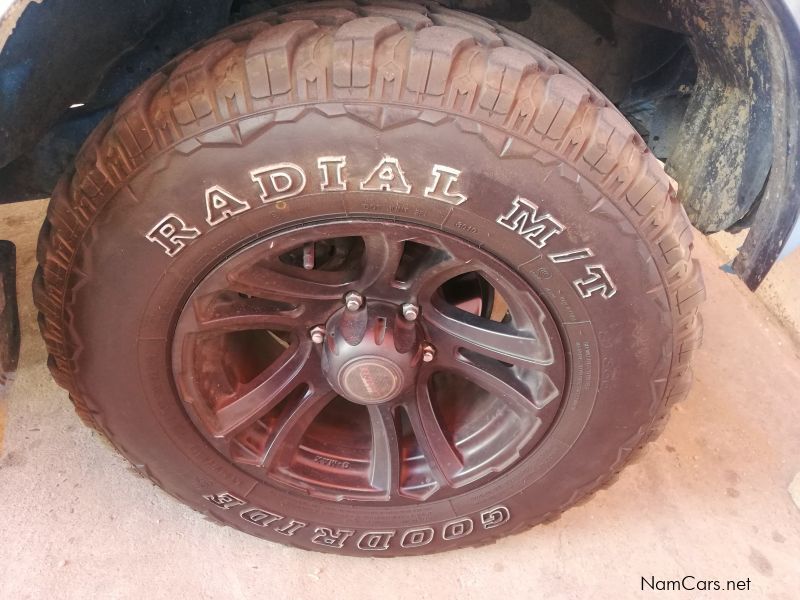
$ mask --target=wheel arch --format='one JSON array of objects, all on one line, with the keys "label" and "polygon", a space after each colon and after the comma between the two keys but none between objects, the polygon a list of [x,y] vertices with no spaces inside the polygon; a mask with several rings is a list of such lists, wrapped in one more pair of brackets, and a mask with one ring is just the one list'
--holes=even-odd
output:
[{"label": "wheel arch", "polygon": [[[751,288],[757,287],[779,255],[797,219],[800,207],[797,130],[799,124],[800,38],[797,9],[793,11],[785,0],[659,0],[650,4],[628,0],[611,0],[607,4],[612,15],[685,35],[698,66],[698,78],[687,109],[680,121],[670,120],[670,127],[678,128],[676,147],[667,160],[668,169],[680,184],[680,196],[694,224],[705,232],[737,227],[751,227],[748,237],[733,267]],[[15,0],[0,22],[0,203],[46,196],[90,132],[120,99],[170,58],[238,18],[282,2],[263,2],[256,0],[148,0],[131,6],[74,3],[63,0]],[[531,0],[452,0],[450,6],[484,14],[514,28],[531,16]],[[536,4],[563,4],[567,17],[602,31],[607,9],[599,0],[566,3],[548,0]],[[571,28],[567,22],[562,29],[568,37]]]}]

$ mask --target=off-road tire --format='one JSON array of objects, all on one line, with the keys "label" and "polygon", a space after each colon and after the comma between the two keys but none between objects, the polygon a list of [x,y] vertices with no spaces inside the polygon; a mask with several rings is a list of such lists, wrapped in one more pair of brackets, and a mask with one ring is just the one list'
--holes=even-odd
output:
[{"label": "off-road tire", "polygon": [[[88,138],[71,171],[56,186],[40,236],[34,294],[53,376],[68,392],[81,419],[102,433],[141,471],[172,495],[214,519],[268,539],[306,548],[361,555],[400,555],[430,552],[486,542],[549,519],[608,482],[661,427],[671,405],[688,394],[691,378],[690,359],[702,338],[698,307],[705,295],[697,263],[691,259],[692,230],[669,178],[633,128],[607,99],[573,68],[534,43],[486,19],[430,4],[381,3],[361,4],[336,1],[284,7],[237,24],[171,62],[132,93]],[[227,462],[197,433],[176,397],[169,370],[167,339],[190,290],[218,261],[272,231],[320,217],[408,220],[466,239],[514,266],[549,303],[564,334],[573,369],[570,390],[583,389],[573,407],[587,407],[582,430],[548,470],[526,480],[523,465],[480,495],[440,505],[388,511],[309,499],[262,483]],[[415,190],[400,200],[387,191],[370,207],[308,190],[280,206],[260,203],[247,158],[259,152],[262,164],[293,161],[312,174],[325,148],[347,156],[347,168],[360,178],[383,157],[398,155]],[[498,222],[521,195],[565,226],[563,233],[544,242]],[[211,228],[206,221],[204,190],[216,183],[253,207]],[[434,164],[459,168],[458,191],[470,199],[458,205],[424,196]],[[172,213],[201,234],[166,249],[147,236],[159,221]],[[590,265],[602,266],[614,285],[582,297],[574,290]],[[577,259],[565,260],[565,253],[589,248],[592,261]],[[246,520],[246,510],[270,513],[277,519]]]}]

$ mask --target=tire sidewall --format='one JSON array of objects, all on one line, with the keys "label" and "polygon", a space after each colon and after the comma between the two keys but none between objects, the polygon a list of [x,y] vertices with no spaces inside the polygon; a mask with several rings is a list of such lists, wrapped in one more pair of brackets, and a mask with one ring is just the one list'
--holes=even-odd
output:
[{"label": "tire sidewall", "polygon": [[[91,226],[77,259],[68,320],[75,344],[78,383],[106,431],[130,458],[173,494],[219,520],[271,540],[340,553],[385,555],[426,553],[478,542],[538,522],[563,509],[607,478],[646,431],[658,409],[670,367],[672,326],[663,280],[648,245],[632,223],[630,212],[602,194],[590,168],[566,162],[491,126],[433,111],[421,111],[400,126],[381,130],[332,103],[319,110],[248,117],[178,145],[143,167],[117,192]],[[227,462],[195,429],[176,394],[170,370],[170,338],[177,316],[195,285],[224,258],[262,237],[289,227],[331,217],[415,222],[469,240],[515,268],[545,301],[560,328],[570,371],[567,398],[557,423],[533,454],[482,489],[444,501],[392,508],[320,502],[261,482]],[[515,197],[525,198],[565,227],[540,247],[497,221],[511,211]],[[279,202],[263,202],[250,171],[287,162],[298,165],[307,177],[303,192]],[[146,235],[167,215],[175,215],[201,233],[172,257]],[[360,191],[358,186],[385,157],[396,158],[412,190],[408,193]],[[206,190],[217,185],[251,207],[212,226],[207,223]],[[460,171],[454,189],[468,198],[460,205],[424,196],[438,164]],[[614,281],[614,294],[607,299],[597,292],[583,299],[574,283],[587,277],[586,266],[602,264]],[[347,192],[323,192],[319,157],[345,156]],[[554,262],[550,255],[590,248],[592,259]]]}]

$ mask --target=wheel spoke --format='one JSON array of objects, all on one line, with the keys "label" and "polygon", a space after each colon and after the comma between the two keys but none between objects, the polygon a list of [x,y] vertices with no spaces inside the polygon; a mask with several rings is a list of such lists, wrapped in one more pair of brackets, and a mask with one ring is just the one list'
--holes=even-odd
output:
[{"label": "wheel spoke", "polygon": [[430,337],[434,345],[441,350],[447,348],[454,354],[463,349],[513,364],[534,367],[548,366],[553,363],[552,354],[549,350],[549,343],[544,344],[531,333],[517,331],[511,324],[496,322],[458,309],[441,300],[434,303],[433,309],[423,312],[425,322],[430,326]]},{"label": "wheel spoke", "polygon": [[406,289],[408,297],[419,303],[428,303],[438,288],[450,279],[476,270],[477,266],[456,259],[442,251],[438,251],[430,254],[417,264]]},{"label": "wheel spoke", "polygon": [[399,490],[401,469],[400,442],[397,423],[392,406],[384,405],[369,405],[368,408],[372,437],[371,462],[369,476],[370,484],[376,489],[385,491],[387,497],[396,496]]},{"label": "wheel spoke", "polygon": [[305,342],[290,346],[284,354],[247,385],[239,397],[216,413],[216,427],[214,433],[214,437],[225,437],[260,418],[271,409],[302,381],[298,377],[306,363],[311,349],[310,343]]},{"label": "wheel spoke", "polygon": [[262,298],[287,301],[292,304],[304,299],[331,300],[340,299],[353,284],[352,273],[339,271],[308,271],[301,268],[284,265],[272,260],[272,263],[261,262],[229,273],[227,277],[228,285],[234,290]]},{"label": "wheel spoke", "polygon": [[194,313],[196,330],[203,332],[226,332],[250,330],[267,330],[291,331],[296,325],[296,320],[302,309],[284,309],[274,304],[259,298],[243,297],[233,292],[227,292],[220,294],[213,295],[211,299],[199,298],[194,301]]},{"label": "wheel spoke", "polygon": [[405,241],[397,237],[382,232],[363,236],[364,248],[364,268],[358,284],[359,289],[374,291],[388,292],[394,288],[396,282],[395,277],[404,251]]},{"label": "wheel spoke", "polygon": [[260,465],[268,470],[285,463],[287,458],[291,457],[297,449],[305,433],[322,410],[336,397],[336,393],[325,383],[321,381],[310,385],[305,394],[295,402],[285,408],[281,413],[269,436],[259,461]]},{"label": "wheel spoke", "polygon": [[537,419],[539,410],[553,399],[553,391],[558,395],[558,391],[554,386],[547,389],[547,398],[537,399],[530,385],[518,377],[514,369],[505,366],[494,360],[478,356],[471,360],[455,359],[447,362],[444,366],[450,370],[455,372],[487,392],[508,402],[512,408],[521,418]]},{"label": "wheel spoke", "polygon": [[441,487],[452,486],[463,468],[463,461],[451,443],[438,420],[432,404],[432,400],[426,379],[418,383],[415,394],[411,395],[403,404],[408,416],[413,432],[435,478]]}]

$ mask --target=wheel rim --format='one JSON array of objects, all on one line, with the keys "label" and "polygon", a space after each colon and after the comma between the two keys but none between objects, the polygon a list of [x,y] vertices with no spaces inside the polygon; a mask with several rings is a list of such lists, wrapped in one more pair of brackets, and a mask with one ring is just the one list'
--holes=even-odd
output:
[{"label": "wheel rim", "polygon": [[485,485],[534,452],[558,415],[566,390],[567,366],[560,333],[546,305],[524,280],[495,257],[460,239],[419,226],[394,222],[330,221],[278,233],[258,241],[220,262],[193,290],[179,316],[172,340],[172,371],[178,394],[196,427],[230,462],[261,480],[325,500],[403,504],[442,499]]}]

